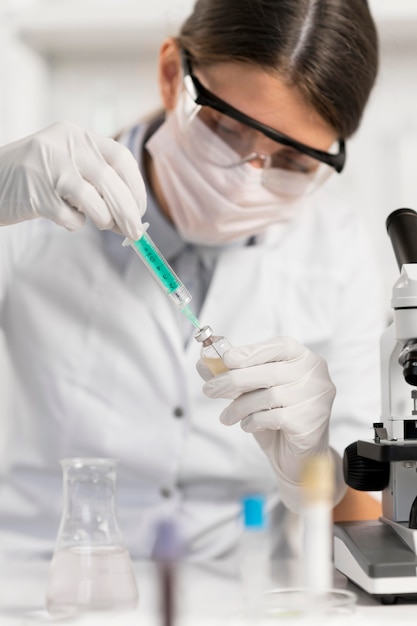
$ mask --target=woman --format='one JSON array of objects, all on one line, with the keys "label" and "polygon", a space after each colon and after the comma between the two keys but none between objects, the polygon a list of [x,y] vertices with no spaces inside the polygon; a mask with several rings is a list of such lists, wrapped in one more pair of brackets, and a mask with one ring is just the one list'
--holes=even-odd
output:
[{"label": "woman", "polygon": [[[315,200],[315,192],[333,171],[342,172],[345,160],[345,141],[355,132],[374,82],[377,65],[377,38],[365,0],[199,0],[177,39],[166,40],[160,51],[159,77],[164,113],[127,130],[120,138],[137,159],[149,193],[146,216],[152,238],[190,290],[195,314],[236,345],[223,358],[231,371],[206,381],[203,394],[195,365],[199,354],[190,323],[175,309],[119,235],[87,226],[74,235],[44,223],[4,230],[1,251],[6,269],[2,316],[17,391],[13,394],[11,412],[17,442],[7,448],[1,504],[3,524],[18,526],[51,548],[59,516],[60,458],[67,456],[111,456],[119,458],[119,515],[132,554],[150,557],[156,520],[170,514],[179,522],[189,558],[204,559],[228,555],[236,548],[240,497],[249,492],[265,492],[275,529],[273,549],[283,555],[289,546],[285,523],[288,510],[300,510],[300,474],[305,458],[326,453],[334,459],[337,486],[335,502],[344,495],[339,460],[345,446],[364,435],[378,408],[378,342],[380,330],[376,274],[364,235],[354,214],[338,205],[327,209]],[[218,413],[224,425],[241,424],[242,428],[225,428],[218,423]],[[199,373],[208,378],[200,362]]]}]

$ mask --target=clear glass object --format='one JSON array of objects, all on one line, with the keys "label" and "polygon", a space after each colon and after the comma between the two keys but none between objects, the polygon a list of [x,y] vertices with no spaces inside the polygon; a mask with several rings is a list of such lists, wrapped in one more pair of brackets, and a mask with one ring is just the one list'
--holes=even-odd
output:
[{"label": "clear glass object", "polygon": [[205,326],[197,330],[194,335],[195,339],[202,344],[200,355],[202,359],[214,376],[222,373],[228,370],[223,361],[222,358],[227,349],[232,347],[229,341],[223,336],[214,335],[210,326]]},{"label": "clear glass object", "polygon": [[136,607],[138,600],[138,591],[130,557],[117,521],[115,500],[117,460],[105,458],[69,458],[61,461],[63,472],[63,513],[50,569],[46,597],[46,608],[50,613],[68,616],[87,611],[131,610]]},{"label": "clear glass object", "polygon": [[348,590],[333,588],[332,539],[332,515],[334,484],[334,469],[331,457],[327,455],[312,456],[304,463],[301,476],[303,503],[301,514],[303,529],[303,548],[301,557],[302,579],[302,587],[275,589],[266,594],[266,615],[276,621],[278,619],[297,618],[309,624],[313,618],[321,619],[349,615],[355,611],[356,603],[356,595]]},{"label": "clear glass object", "polygon": [[310,590],[303,588],[288,588],[286,589],[275,589],[266,593],[266,617],[271,618],[276,622],[283,618],[287,624],[287,619],[293,619],[297,618],[308,624],[317,623],[311,621],[315,618],[320,619],[330,619],[333,624],[333,618],[348,616],[355,612],[357,597],[354,593],[344,589],[330,589],[323,592],[319,599],[315,597],[313,603],[312,601]]},{"label": "clear glass object", "polygon": [[131,247],[143,262],[151,274],[170,299],[191,322],[198,330],[200,325],[198,320],[189,306],[191,299],[191,295],[177,275],[164,257],[146,231],[138,240],[131,240],[127,238],[123,241],[122,245]]},{"label": "clear glass object", "polygon": [[239,572],[244,600],[245,613],[248,618],[256,620],[263,616],[265,609],[265,592],[271,587],[270,574],[270,546],[267,519],[265,508],[265,496],[261,494],[246,495],[242,500],[242,532],[239,543],[238,555],[239,563]]}]

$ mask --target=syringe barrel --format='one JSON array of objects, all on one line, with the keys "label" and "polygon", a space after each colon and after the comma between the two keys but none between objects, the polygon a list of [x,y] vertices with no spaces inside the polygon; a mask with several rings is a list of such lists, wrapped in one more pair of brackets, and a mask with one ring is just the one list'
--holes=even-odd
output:
[{"label": "syringe barrel", "polygon": [[191,299],[191,295],[161,253],[147,233],[145,232],[140,239],[136,240],[125,239],[123,245],[130,245],[142,260],[150,272],[167,295],[169,296],[176,306],[180,308],[187,304]]},{"label": "syringe barrel", "polygon": [[181,308],[190,302],[191,298],[190,294],[182,282],[180,286],[172,291],[167,293],[175,305]]}]

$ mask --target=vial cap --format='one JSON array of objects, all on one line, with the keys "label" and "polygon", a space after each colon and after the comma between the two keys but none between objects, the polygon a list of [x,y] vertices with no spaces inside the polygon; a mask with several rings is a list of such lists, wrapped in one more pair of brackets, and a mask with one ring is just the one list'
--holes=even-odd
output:
[{"label": "vial cap", "polygon": [[256,529],[261,529],[265,527],[265,516],[264,512],[265,498],[263,495],[257,494],[255,495],[247,496],[242,500],[243,512],[243,520],[245,528]]},{"label": "vial cap", "polygon": [[199,342],[203,342],[214,334],[210,326],[207,325],[197,330],[194,335],[195,339]]}]

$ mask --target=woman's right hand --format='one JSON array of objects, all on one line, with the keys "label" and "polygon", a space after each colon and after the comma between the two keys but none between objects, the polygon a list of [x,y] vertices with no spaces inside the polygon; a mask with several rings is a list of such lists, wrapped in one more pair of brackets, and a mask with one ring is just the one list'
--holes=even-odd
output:
[{"label": "woman's right hand", "polygon": [[126,147],[109,138],[98,136],[69,122],[60,122],[0,148],[0,225],[8,225],[39,217],[45,217],[72,231],[81,228],[87,215],[100,230],[112,229],[134,240],[139,239],[143,232],[142,218],[146,207],[146,190],[135,159]]}]

